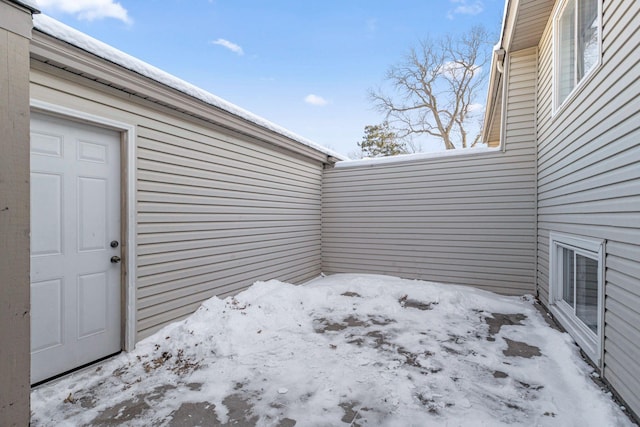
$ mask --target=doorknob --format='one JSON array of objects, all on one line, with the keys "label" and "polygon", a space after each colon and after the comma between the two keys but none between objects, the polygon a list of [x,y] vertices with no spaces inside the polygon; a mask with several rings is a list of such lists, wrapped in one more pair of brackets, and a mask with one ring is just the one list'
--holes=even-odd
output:
[{"label": "doorknob", "polygon": [[110,262],[113,263],[119,263],[121,260],[122,259],[118,256],[113,256],[110,258]]}]

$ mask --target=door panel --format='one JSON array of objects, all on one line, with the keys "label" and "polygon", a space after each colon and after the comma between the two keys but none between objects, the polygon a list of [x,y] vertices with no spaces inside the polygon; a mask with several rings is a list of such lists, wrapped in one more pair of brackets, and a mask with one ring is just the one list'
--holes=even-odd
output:
[{"label": "door panel", "polygon": [[62,217],[62,187],[63,179],[62,175],[31,172],[31,195],[32,201],[37,201],[37,209],[32,210],[31,215],[31,219],[32,225],[31,230],[31,234],[39,237],[31,240],[31,254],[43,256],[46,255],[60,255],[62,252],[63,230]]},{"label": "door panel", "polygon": [[31,345],[32,351],[42,351],[54,347],[62,345],[63,318],[62,315],[62,295],[63,283],[62,279],[47,280],[49,281],[35,282],[31,284],[31,325],[32,329],[31,338]]},{"label": "door panel", "polygon": [[79,276],[78,299],[79,314],[78,317],[78,336],[82,338],[95,334],[102,333],[106,328],[106,322],[108,307],[105,303],[108,299],[107,291],[108,287],[107,278],[106,274],[102,273]]},{"label": "door panel", "polygon": [[120,246],[112,249],[109,244],[113,240],[120,241],[120,136],[118,132],[95,127],[33,112],[31,122],[31,313],[32,384],[114,353],[121,349],[121,279],[120,264],[109,262],[112,256],[120,256]]},{"label": "door panel", "polygon": [[78,178],[77,190],[79,210],[78,218],[79,222],[78,227],[78,251],[83,252],[98,250],[104,250],[106,246],[107,231],[106,214],[108,202],[107,201],[107,183],[105,179],[85,178]]}]

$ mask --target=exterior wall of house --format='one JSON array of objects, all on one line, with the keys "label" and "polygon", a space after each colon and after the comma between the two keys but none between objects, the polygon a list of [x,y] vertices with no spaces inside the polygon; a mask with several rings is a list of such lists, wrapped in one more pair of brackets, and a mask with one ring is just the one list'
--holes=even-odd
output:
[{"label": "exterior wall of house", "polygon": [[[214,295],[224,296],[238,292],[258,280],[277,279],[295,283],[303,282],[320,274],[321,260],[320,235],[322,156],[315,158],[280,147],[232,129],[225,122],[219,125],[141,98],[141,94],[126,93],[131,88],[110,86],[78,74],[81,70],[70,72],[44,62],[42,46],[37,44],[31,71],[32,98],[133,125],[136,129],[136,233],[137,245],[136,298],[137,340],[146,337],[167,323],[184,317],[196,310],[202,301]],[[143,79],[103,62],[96,72],[123,73],[134,82]],[[181,107],[181,94],[174,94],[173,104]],[[206,115],[207,107],[198,104],[199,114]],[[80,69],[88,59],[83,58],[74,64]],[[70,48],[69,56],[85,54]],[[156,85],[149,81],[143,81],[146,85]]]},{"label": "exterior wall of house", "polygon": [[529,50],[511,55],[507,67],[513,96],[507,101],[506,116],[509,141],[506,150],[395,163],[339,167],[325,170],[323,185],[323,247],[323,273],[357,272],[385,274],[450,283],[466,284],[501,293],[518,295],[535,292],[535,144],[534,139],[536,50]]},{"label": "exterior wall of house", "polygon": [[30,202],[29,179],[29,41],[32,25],[30,11],[6,1],[0,0],[0,136],[0,244],[0,353],[0,426],[24,426],[29,424],[30,414],[30,385],[29,381],[30,365],[30,318],[29,314],[30,298],[29,276],[30,272],[29,241],[30,220],[29,211]]},{"label": "exterior wall of house", "polygon": [[640,367],[637,356],[640,352],[640,79],[640,34],[637,23],[640,16],[640,3],[633,1],[605,1],[603,8],[603,53],[602,66],[566,106],[554,115],[552,111],[552,29],[548,26],[540,43],[537,120],[538,124],[538,288],[542,301],[548,303],[549,281],[549,233],[555,231],[606,240],[605,277],[605,310],[604,375],[636,414],[640,414]]}]

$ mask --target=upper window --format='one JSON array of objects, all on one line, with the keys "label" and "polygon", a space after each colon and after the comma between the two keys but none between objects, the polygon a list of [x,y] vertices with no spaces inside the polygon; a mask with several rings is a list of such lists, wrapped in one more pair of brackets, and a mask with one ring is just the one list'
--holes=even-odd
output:
[{"label": "upper window", "polygon": [[550,276],[550,310],[594,363],[599,364],[603,329],[602,321],[603,313],[603,242],[583,239],[571,236],[552,233],[550,245],[550,257],[551,261]]},{"label": "upper window", "polygon": [[560,106],[587,75],[596,68],[600,61],[601,39],[600,0],[565,0],[556,14],[554,22],[555,40],[555,103],[556,107]]}]

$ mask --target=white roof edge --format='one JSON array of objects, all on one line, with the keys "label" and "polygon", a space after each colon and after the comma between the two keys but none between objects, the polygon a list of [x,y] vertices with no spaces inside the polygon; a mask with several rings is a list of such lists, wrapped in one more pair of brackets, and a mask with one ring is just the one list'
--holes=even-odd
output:
[{"label": "white roof edge", "polygon": [[60,22],[46,15],[41,14],[33,16],[34,28],[55,38],[77,47],[115,64],[130,70],[213,106],[219,108],[262,127],[330,156],[342,160],[347,157],[328,148],[324,147],[229,102],[198,87],[111,46]]},{"label": "white roof edge", "polygon": [[11,0],[15,3],[25,7],[30,10],[33,13],[39,14],[40,12],[38,4],[36,0]]},{"label": "white roof edge", "polygon": [[501,30],[498,43],[497,44],[497,49],[496,50],[502,47],[504,48],[503,44],[506,28],[508,15],[511,3],[511,0],[505,0],[505,4],[504,8],[502,21],[501,26]]},{"label": "white roof edge", "polygon": [[487,89],[487,98],[485,106],[485,116],[483,120],[482,135],[482,142],[487,143],[489,114],[491,113],[493,101],[492,96],[492,92],[495,88],[494,81],[497,77],[496,63],[497,57],[496,53],[501,49],[504,49],[504,39],[507,23],[506,23],[511,2],[511,0],[505,0],[501,29],[498,42],[494,46],[492,50],[492,57],[490,67],[489,83]]},{"label": "white roof edge", "polygon": [[414,161],[436,159],[441,158],[467,156],[482,154],[501,152],[500,148],[474,147],[475,148],[455,149],[440,152],[418,153],[385,157],[340,161],[335,164],[335,168],[358,167],[392,164],[397,163],[402,163]]},{"label": "white roof edge", "polygon": [[501,43],[497,43],[492,52],[492,57],[490,65],[489,81],[487,87],[487,94],[485,104],[485,109],[481,134],[481,141],[484,143],[488,143],[489,127],[489,123],[493,112],[494,98],[493,96],[500,86],[496,84],[496,81],[501,75],[497,69],[496,61],[498,60],[497,52],[501,49]]}]

